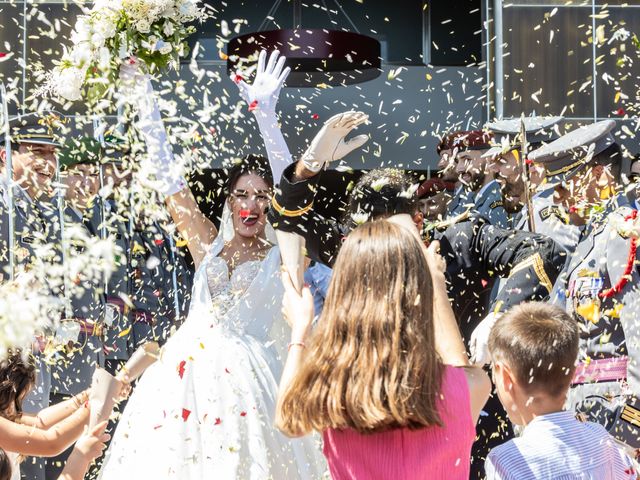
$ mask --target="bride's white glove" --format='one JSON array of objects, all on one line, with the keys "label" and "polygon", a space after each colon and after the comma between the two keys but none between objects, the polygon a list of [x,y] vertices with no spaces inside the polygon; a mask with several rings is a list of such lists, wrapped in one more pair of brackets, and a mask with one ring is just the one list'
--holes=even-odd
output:
[{"label": "bride's white glove", "polygon": [[497,314],[491,311],[477,326],[472,333],[469,343],[469,347],[471,355],[471,360],[474,365],[484,365],[489,364],[491,360],[488,348],[489,335],[500,314]]},{"label": "bride's white glove", "polygon": [[291,70],[289,67],[283,68],[286,60],[285,56],[279,56],[279,51],[274,51],[266,62],[267,52],[263,49],[259,55],[256,75],[252,84],[246,83],[239,71],[231,75],[231,79],[237,84],[241,97],[247,102],[249,109],[254,115],[263,138],[270,163],[273,177],[276,183],[280,180],[282,172],[292,162],[292,157],[279,127],[276,112],[276,107],[282,87]]},{"label": "bride's white glove", "polygon": [[120,68],[120,93],[125,101],[131,102],[137,110],[139,119],[137,126],[144,138],[147,148],[147,158],[142,170],[155,176],[156,182],[144,181],[164,195],[172,195],[184,189],[188,185],[184,179],[182,170],[175,160],[171,146],[168,141],[167,136],[149,76],[141,72],[135,59],[130,59],[122,64]]},{"label": "bride's white glove", "polygon": [[347,112],[335,115],[326,122],[320,131],[315,137],[301,159],[304,163],[306,168],[313,172],[318,172],[327,164],[331,162],[342,158],[352,151],[362,146],[368,139],[368,135],[359,135],[348,140],[345,140],[346,136],[354,129],[368,120],[368,116],[362,112],[352,111]]}]

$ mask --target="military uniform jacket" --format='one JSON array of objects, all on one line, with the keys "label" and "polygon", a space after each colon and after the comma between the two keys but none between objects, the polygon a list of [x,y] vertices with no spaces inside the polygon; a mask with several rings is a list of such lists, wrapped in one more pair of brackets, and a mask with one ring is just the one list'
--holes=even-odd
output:
[{"label": "military uniform jacket", "polygon": [[[571,255],[575,249],[580,238],[583,228],[569,223],[569,218],[568,214],[561,205],[556,204],[553,200],[554,188],[548,188],[535,194],[531,199],[533,205],[535,229],[536,232],[550,237],[565,250],[567,257]],[[526,204],[521,211],[514,219],[514,229],[528,231],[528,209]]]},{"label": "military uniform jacket", "polygon": [[508,228],[508,215],[504,207],[500,186],[498,182],[493,180],[480,190],[476,195],[474,209],[477,214],[487,219],[490,224],[503,228]]},{"label": "military uniform jacket", "polygon": [[94,205],[92,220],[93,227],[101,238],[110,238],[116,245],[116,256],[114,260],[115,266],[106,286],[105,296],[107,304],[105,308],[105,333],[104,337],[105,355],[107,359],[128,359],[130,354],[127,331],[130,331],[131,323],[130,310],[126,303],[130,301],[132,288],[131,281],[131,274],[128,261],[129,241],[128,223],[124,217],[120,216],[117,210],[115,201],[97,196]]},{"label": "military uniform jacket", "polygon": [[463,186],[458,186],[454,192],[453,197],[448,207],[447,212],[447,216],[451,217],[459,215],[463,213],[469,209],[473,207],[474,201],[473,197],[473,193],[465,190]]},{"label": "military uniform jacket", "polygon": [[[640,310],[640,273],[638,269],[638,253],[632,249],[632,240],[625,232],[625,225],[634,211],[625,196],[621,195],[611,200],[604,213],[593,219],[587,226],[573,254],[559,278],[551,299],[571,313],[581,326],[580,361],[628,355],[629,359],[627,375],[630,386],[636,395],[640,395],[640,376],[638,365],[640,358],[640,330],[638,318]],[[631,266],[628,276],[625,270]],[[611,291],[615,286],[622,287]]]},{"label": "military uniform jacket", "polygon": [[[509,279],[493,306],[500,312],[522,301],[547,298],[554,282],[563,265],[560,248],[549,238],[541,235],[503,230],[493,226],[479,216],[473,216],[465,221],[453,224],[436,235],[441,244],[441,252],[447,264],[447,274],[449,293],[464,337],[468,339],[472,330],[489,311],[491,290],[498,276]],[[268,217],[274,228],[297,233],[305,238],[308,256],[315,260],[332,267],[342,242],[342,235],[336,223],[326,219],[313,211],[313,204],[318,177],[294,183],[290,181],[294,166],[290,166],[285,170]]]},{"label": "military uniform jacket", "polygon": [[[74,342],[56,357],[56,363],[51,366],[51,390],[56,393],[74,395],[90,387],[92,376],[97,366],[103,363],[102,325],[105,310],[104,281],[100,278],[85,278],[81,272],[78,277],[67,279],[64,297],[68,307],[65,322],[73,322],[82,329]],[[89,241],[97,235],[89,221],[83,217],[81,213],[67,205],[63,213],[65,233],[63,237],[66,241],[63,260],[71,263],[75,257],[83,254],[88,246],[70,230],[74,227],[82,228]]]},{"label": "military uniform jacket", "polygon": [[[14,265],[17,271],[24,270],[34,259],[35,250],[38,245],[56,242],[59,229],[57,225],[58,217],[55,207],[48,201],[32,201],[24,189],[15,185],[13,202],[14,208],[14,230],[15,248]],[[0,179],[0,281],[7,281],[10,276],[9,271],[10,259],[9,255],[10,235],[9,229],[8,190],[4,175]],[[52,262],[59,261],[58,257],[59,252],[55,252],[55,256],[47,260]],[[60,293],[59,289],[55,290]]]}]

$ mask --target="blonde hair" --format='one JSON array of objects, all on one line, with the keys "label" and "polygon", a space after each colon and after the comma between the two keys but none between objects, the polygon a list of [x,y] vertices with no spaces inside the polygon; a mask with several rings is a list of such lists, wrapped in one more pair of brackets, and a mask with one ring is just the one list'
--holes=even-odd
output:
[{"label": "blonde hair", "polygon": [[300,435],[312,430],[343,429],[349,428],[364,434],[403,427],[414,429],[441,424],[436,405],[441,383],[442,364],[435,350],[433,316],[433,286],[423,247],[413,235],[403,227],[381,220],[366,223],[356,229],[348,236],[339,253],[321,318],[309,342],[308,349],[300,369],[281,399],[276,420],[279,428],[287,435]]}]

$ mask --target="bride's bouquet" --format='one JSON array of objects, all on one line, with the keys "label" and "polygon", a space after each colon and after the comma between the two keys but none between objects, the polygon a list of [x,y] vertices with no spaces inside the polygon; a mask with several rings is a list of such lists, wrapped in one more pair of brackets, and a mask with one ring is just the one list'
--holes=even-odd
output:
[{"label": "bride's bouquet", "polygon": [[96,0],[91,9],[79,16],[71,36],[72,46],[65,50],[62,58],[49,75],[47,89],[57,96],[70,101],[80,100],[83,96],[88,99],[99,99],[114,81],[118,67],[123,60],[133,56],[145,64],[150,73],[171,65],[177,67],[180,58],[188,55],[187,37],[195,31],[195,26],[189,24],[204,18],[204,11],[199,5],[199,0]]}]

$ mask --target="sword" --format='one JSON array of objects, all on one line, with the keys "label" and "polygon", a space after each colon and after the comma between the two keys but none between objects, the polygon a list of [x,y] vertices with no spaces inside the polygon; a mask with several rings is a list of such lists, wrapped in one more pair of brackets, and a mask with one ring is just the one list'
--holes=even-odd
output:
[{"label": "sword", "polygon": [[526,129],[525,125],[524,114],[521,115],[520,138],[520,155],[518,156],[522,174],[522,178],[524,185],[524,196],[525,204],[527,208],[528,218],[527,217],[528,223],[529,231],[535,234],[535,225],[534,214],[531,196],[530,183],[529,167],[527,163],[528,149],[528,144],[526,134]]},{"label": "sword", "polygon": [[8,212],[9,242],[8,248],[9,262],[9,280],[13,282],[15,273],[15,234],[14,211],[13,173],[11,144],[9,115],[6,88],[4,83],[0,83],[0,90],[2,114],[2,128],[4,132],[5,144],[6,166],[6,178],[8,205],[7,204]]}]

